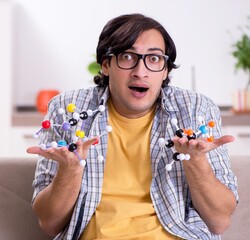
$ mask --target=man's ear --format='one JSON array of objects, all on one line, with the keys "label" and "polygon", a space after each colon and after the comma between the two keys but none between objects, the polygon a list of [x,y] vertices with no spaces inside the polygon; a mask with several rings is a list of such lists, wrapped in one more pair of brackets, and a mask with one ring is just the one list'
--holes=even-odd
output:
[{"label": "man's ear", "polygon": [[163,79],[164,81],[167,77],[168,75],[168,71],[167,67],[164,71],[163,75]]},{"label": "man's ear", "polygon": [[102,72],[105,76],[109,76],[109,64],[110,66],[109,61],[108,59],[104,59],[102,63],[101,69],[102,67]]}]

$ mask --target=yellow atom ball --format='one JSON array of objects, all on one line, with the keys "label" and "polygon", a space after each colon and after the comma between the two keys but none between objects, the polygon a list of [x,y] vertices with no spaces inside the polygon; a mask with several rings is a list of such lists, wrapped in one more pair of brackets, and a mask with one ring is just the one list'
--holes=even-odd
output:
[{"label": "yellow atom ball", "polygon": [[76,105],[72,103],[70,103],[69,105],[68,103],[67,110],[67,111],[73,113],[76,107]]},{"label": "yellow atom ball", "polygon": [[77,130],[76,132],[76,136],[80,138],[84,138],[85,136],[85,132],[80,130]]}]

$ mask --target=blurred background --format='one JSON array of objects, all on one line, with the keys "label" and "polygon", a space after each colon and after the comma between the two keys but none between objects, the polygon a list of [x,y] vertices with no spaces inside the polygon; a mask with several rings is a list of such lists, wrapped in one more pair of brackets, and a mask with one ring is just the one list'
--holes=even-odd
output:
[{"label": "blurred background", "polygon": [[92,84],[92,78],[87,71],[87,64],[94,59],[95,50],[100,32],[108,20],[121,14],[139,12],[155,18],[165,26],[176,43],[177,51],[177,64],[180,64],[180,68],[172,73],[172,84],[182,87],[196,90],[210,96],[218,105],[231,105],[231,94],[234,89],[244,87],[247,77],[240,70],[236,75],[234,67],[235,61],[231,54],[232,46],[242,33],[238,28],[247,25],[247,17],[250,13],[250,4],[248,0],[232,1],[221,0],[203,1],[195,0],[187,1],[179,0],[175,1],[149,0],[143,0],[135,1],[131,0],[123,1],[109,0],[105,1],[59,0],[13,0],[11,5],[12,33],[12,68],[13,72],[12,79],[14,87],[13,92],[14,96],[13,103],[16,106],[34,105],[34,100],[38,91],[42,89],[53,88],[63,91],[75,88],[87,87]]}]

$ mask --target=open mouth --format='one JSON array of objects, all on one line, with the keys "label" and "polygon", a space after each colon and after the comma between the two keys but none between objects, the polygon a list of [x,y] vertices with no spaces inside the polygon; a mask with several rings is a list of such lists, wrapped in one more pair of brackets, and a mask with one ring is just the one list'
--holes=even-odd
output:
[{"label": "open mouth", "polygon": [[135,87],[132,86],[128,88],[131,89],[133,91],[142,93],[147,91],[149,88],[143,87]]}]

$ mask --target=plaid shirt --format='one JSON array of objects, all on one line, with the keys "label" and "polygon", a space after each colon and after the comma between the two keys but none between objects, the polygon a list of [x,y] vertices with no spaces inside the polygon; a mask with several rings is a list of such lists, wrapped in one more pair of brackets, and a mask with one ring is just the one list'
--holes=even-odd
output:
[{"label": "plaid shirt", "polygon": [[[171,118],[176,118],[180,128],[190,128],[196,131],[199,127],[198,116],[202,116],[205,122],[212,120],[217,124],[213,129],[213,135],[216,139],[221,136],[221,123],[220,112],[217,106],[208,98],[200,94],[169,86],[162,89],[159,97],[151,133],[151,138],[150,151],[151,157],[152,181],[150,191],[152,201],[157,215],[162,225],[167,231],[184,239],[220,239],[220,236],[212,234],[208,229],[193,206],[183,167],[181,161],[174,163],[171,171],[167,172],[165,166],[172,161],[173,149],[160,149],[158,142],[158,138],[171,139],[175,134],[175,128],[170,121]],[[93,215],[101,199],[102,191],[102,187],[107,149],[107,134],[102,136],[99,145],[91,146],[86,163],[81,188],[71,220],[65,230],[58,235],[55,239],[76,240],[78,239]],[[89,109],[93,110],[97,109],[100,104],[106,105],[105,111],[78,123],[74,130],[84,128],[86,135],[90,137],[99,135],[106,131],[106,127],[108,122],[108,116],[107,101],[109,97],[109,89],[95,86],[84,90],[83,89],[66,92],[55,98],[50,102],[48,114],[45,118],[60,124],[66,120],[66,116],[57,114],[60,107],[65,109],[69,103],[74,103],[80,111]],[[236,178],[231,169],[226,146],[222,146],[207,153],[208,160],[217,178],[233,192],[238,201]],[[33,183],[34,190],[33,201],[40,191],[50,184],[57,171],[57,162],[39,156],[35,176]],[[45,143],[59,140],[63,138],[68,142],[72,142],[72,133],[62,134],[58,128],[54,127],[52,130],[44,131],[41,135],[41,142]],[[104,156],[104,161],[98,161],[97,157],[98,153]]]}]

